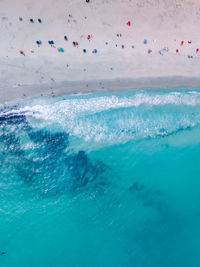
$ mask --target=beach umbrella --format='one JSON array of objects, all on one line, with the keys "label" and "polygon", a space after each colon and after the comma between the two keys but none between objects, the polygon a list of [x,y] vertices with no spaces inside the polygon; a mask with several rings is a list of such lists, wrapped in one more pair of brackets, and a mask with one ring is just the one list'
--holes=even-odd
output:
[{"label": "beach umbrella", "polygon": [[25,56],[25,54],[23,50],[20,50],[19,52],[20,54]]},{"label": "beach umbrella", "polygon": [[42,43],[42,41],[40,40],[38,40],[36,41],[37,45],[41,45]]},{"label": "beach umbrella", "polygon": [[63,54],[64,50],[63,48],[57,48],[58,53],[59,52],[62,52]]},{"label": "beach umbrella", "polygon": [[49,40],[48,42],[51,46],[52,44],[53,46],[54,42],[53,40]]}]

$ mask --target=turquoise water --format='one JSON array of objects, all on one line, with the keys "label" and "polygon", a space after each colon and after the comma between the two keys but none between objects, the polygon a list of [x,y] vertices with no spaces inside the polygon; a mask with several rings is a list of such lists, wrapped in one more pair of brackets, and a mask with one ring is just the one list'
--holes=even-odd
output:
[{"label": "turquoise water", "polygon": [[0,258],[0,267],[70,266],[97,267],[166,267],[171,266],[194,267],[200,266],[200,90],[140,90],[113,93],[91,94],[49,99],[37,99],[15,106],[1,108],[0,113],[0,253],[5,252]]}]

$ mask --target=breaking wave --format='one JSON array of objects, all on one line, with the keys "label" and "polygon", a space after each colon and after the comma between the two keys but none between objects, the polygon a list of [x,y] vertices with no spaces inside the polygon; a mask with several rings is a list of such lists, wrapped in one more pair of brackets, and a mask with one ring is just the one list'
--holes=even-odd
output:
[{"label": "breaking wave", "polygon": [[101,146],[107,145],[124,143],[132,140],[136,140],[144,138],[154,138],[173,134],[183,130],[198,126],[200,122],[199,105],[200,107],[200,92],[196,91],[184,91],[166,92],[152,91],[148,92],[142,91],[113,94],[78,96],[74,96],[52,100],[41,100],[30,102],[28,105],[22,106],[0,114],[0,119],[20,114],[26,117],[32,127],[52,127],[52,129],[60,129],[68,133],[70,137],[74,137],[82,140],[85,142],[93,142],[97,143]]}]

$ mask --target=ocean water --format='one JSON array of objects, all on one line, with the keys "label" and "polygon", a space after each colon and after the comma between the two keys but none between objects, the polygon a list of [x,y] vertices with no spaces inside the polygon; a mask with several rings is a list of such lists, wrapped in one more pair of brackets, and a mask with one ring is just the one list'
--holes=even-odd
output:
[{"label": "ocean water", "polygon": [[0,114],[0,267],[56,267],[164,267],[200,267],[200,91],[191,89],[165,89],[161,90],[141,90],[70,96],[48,99],[35,99],[13,106],[1,108]]}]

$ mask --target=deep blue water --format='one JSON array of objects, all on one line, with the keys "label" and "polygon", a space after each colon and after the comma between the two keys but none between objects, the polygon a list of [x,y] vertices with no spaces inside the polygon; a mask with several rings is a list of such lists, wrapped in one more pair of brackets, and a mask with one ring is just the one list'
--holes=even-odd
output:
[{"label": "deep blue water", "polygon": [[5,252],[0,258],[0,267],[56,267],[83,267],[200,267],[200,90],[170,90],[147,90],[91,94],[49,99],[35,99],[19,105],[1,108],[0,113],[0,253]]}]

